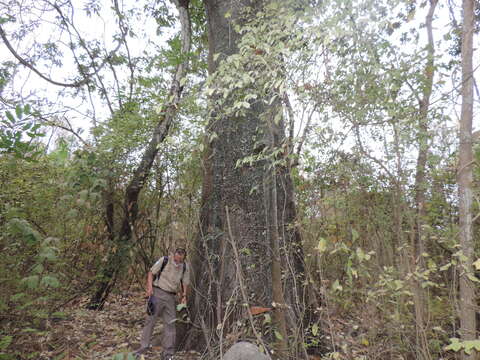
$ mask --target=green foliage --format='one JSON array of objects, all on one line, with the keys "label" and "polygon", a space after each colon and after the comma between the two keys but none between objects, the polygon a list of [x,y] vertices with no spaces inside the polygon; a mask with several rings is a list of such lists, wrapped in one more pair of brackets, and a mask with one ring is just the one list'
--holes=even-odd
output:
[{"label": "green foliage", "polygon": [[[5,324],[12,332],[16,328],[28,328],[37,329],[43,320],[49,317],[49,313],[67,294],[65,290],[66,269],[64,264],[65,258],[64,249],[71,244],[60,239],[68,240],[72,234],[68,231],[80,232],[72,228],[66,228],[67,223],[63,222],[66,213],[59,200],[62,189],[61,182],[65,174],[65,165],[69,158],[65,156],[65,150],[60,146],[59,150],[54,150],[50,156],[38,156],[34,162],[7,156],[0,157],[0,178],[2,182],[0,194],[0,247],[4,255],[0,261],[0,271],[3,275],[2,282],[2,291],[0,295],[0,306],[2,313],[8,313],[15,321],[15,326]],[[75,271],[68,270],[69,276],[75,276]],[[81,225],[76,218],[70,223]],[[68,209],[70,204],[65,204]]]},{"label": "green foliage", "polygon": [[26,220],[17,218],[12,218],[8,224],[9,225],[9,229],[13,235],[20,235],[20,237],[30,245],[37,243],[41,241],[41,237],[38,231],[34,230]]},{"label": "green foliage", "polygon": [[3,353],[4,352],[0,352],[0,360],[12,360],[16,359],[15,355]]},{"label": "green foliage", "polygon": [[126,354],[120,353],[121,354],[117,354],[112,357],[112,360],[135,360],[135,356],[131,353]]},{"label": "green foliage", "polygon": [[450,350],[456,352],[460,352],[458,351],[462,350],[467,354],[471,354],[473,349],[480,352],[480,339],[465,341],[460,341],[460,339],[456,338],[451,338],[450,340],[450,344],[444,348],[446,349],[444,350]]},{"label": "green foliage", "polygon": [[[52,238],[51,237],[43,239],[38,232],[31,228],[30,224],[26,220],[14,218],[9,223],[9,228],[11,236],[19,235],[27,244],[36,250],[37,255],[30,259],[33,263],[29,271],[25,274],[20,274],[20,276],[26,276],[20,281],[28,290],[39,290],[46,289],[50,287],[55,288],[59,287],[60,283],[56,276],[45,271],[50,265],[55,263],[58,259],[57,255],[58,249],[57,247],[58,239]],[[12,299],[19,300],[25,298],[23,293],[14,294]]]},{"label": "green foliage", "polygon": [[11,343],[13,338],[11,337],[13,336],[3,336],[0,340],[0,350],[2,351],[6,349]]},{"label": "green foliage", "polygon": [[31,108],[29,104],[23,106],[19,104],[15,108],[15,114],[8,110],[0,116],[0,155],[5,154],[10,154],[18,158],[23,158],[29,160],[35,159],[41,152],[38,148],[38,144],[34,143],[34,139],[45,136],[40,130],[40,124],[36,123],[33,116]]}]

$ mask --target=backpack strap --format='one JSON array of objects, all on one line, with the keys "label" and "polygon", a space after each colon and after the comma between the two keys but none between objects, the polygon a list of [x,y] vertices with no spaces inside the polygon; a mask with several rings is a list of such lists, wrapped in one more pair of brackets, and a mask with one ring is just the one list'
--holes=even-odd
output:
[{"label": "backpack strap", "polygon": [[183,265],[183,269],[182,276],[180,282],[181,283],[182,295],[184,292],[183,277],[184,276],[186,269],[186,264],[184,260]]},{"label": "backpack strap", "polygon": [[[168,256],[164,256],[163,259],[163,261],[160,269],[158,273],[157,271],[157,274],[155,274],[153,282],[157,281],[164,269],[167,264],[169,259]],[[182,276],[183,278],[183,275]]]},{"label": "backpack strap", "polygon": [[163,262],[160,270],[159,273],[160,274],[162,273],[165,267],[169,260],[168,256],[164,256]]}]

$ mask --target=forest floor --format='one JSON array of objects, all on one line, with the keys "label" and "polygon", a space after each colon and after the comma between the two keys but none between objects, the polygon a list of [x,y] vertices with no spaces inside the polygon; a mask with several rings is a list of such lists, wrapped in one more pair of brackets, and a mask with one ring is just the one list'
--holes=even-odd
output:
[{"label": "forest floor", "polygon": [[[63,316],[49,320],[42,324],[40,328],[12,329],[13,341],[7,352],[10,356],[4,359],[63,360],[127,360],[127,354],[132,352],[140,346],[139,341],[146,315],[146,300],[144,290],[139,288],[131,288],[111,294],[102,311],[87,310],[86,306],[89,300],[87,295],[77,297],[61,309]],[[367,333],[369,328],[376,325],[372,320],[374,316],[365,321],[365,326],[357,326],[356,335],[352,333],[352,324],[333,314],[322,314],[322,318],[328,318],[331,323],[318,324],[325,329],[329,329],[329,334],[336,334],[334,341],[339,347],[343,345],[351,350],[343,358],[355,358],[359,355],[376,358],[367,356],[372,353],[376,354],[383,351],[372,344],[359,340],[363,333]],[[144,356],[145,360],[156,360],[161,358],[162,349],[160,345],[162,329],[162,324],[159,318],[152,339],[152,347]],[[200,358],[200,354],[193,352],[176,352],[174,359],[179,360],[196,360]],[[320,356],[310,355],[308,359],[319,359]],[[362,325],[362,321],[357,318],[354,323]],[[320,346],[319,350],[324,352],[329,350]],[[318,338],[324,337],[318,333]],[[0,355],[0,360],[5,358]],[[382,349],[380,341],[378,345]]]},{"label": "forest floor", "polygon": [[[22,355],[28,353],[28,358],[43,360],[49,359],[60,360],[107,359],[112,360],[116,354],[127,354],[138,348],[141,331],[145,320],[146,301],[144,291],[136,290],[128,290],[110,296],[102,311],[93,311],[85,309],[88,300],[86,296],[77,299],[69,304],[62,310],[65,314],[65,318],[47,322],[42,333],[24,333],[15,342],[17,352],[20,346]],[[152,338],[152,349],[144,355],[145,360],[154,359],[159,359],[162,349],[160,345],[162,326],[159,319]],[[192,353],[179,352],[175,355],[175,359],[192,360],[198,358],[198,354]],[[127,357],[118,356],[114,359],[122,359]]]}]

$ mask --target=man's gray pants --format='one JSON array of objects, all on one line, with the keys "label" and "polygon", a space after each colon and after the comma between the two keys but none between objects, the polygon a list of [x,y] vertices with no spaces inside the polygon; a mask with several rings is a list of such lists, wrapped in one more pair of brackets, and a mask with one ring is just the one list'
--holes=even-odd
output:
[{"label": "man's gray pants", "polygon": [[159,315],[161,314],[164,326],[162,341],[162,347],[165,355],[170,356],[175,353],[175,322],[176,316],[175,299],[176,295],[165,291],[154,286],[153,290],[155,309],[153,314],[147,317],[145,325],[143,329],[141,340],[141,348],[147,348],[150,344],[150,339],[156,322]]}]

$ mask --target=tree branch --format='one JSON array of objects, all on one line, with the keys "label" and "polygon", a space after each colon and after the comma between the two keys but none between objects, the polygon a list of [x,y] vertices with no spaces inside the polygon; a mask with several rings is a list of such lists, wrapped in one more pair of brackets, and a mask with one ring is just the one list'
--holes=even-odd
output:
[{"label": "tree branch", "polygon": [[10,43],[2,26],[0,26],[0,36],[4,42],[8,49],[12,54],[21,64],[30,69],[40,77],[48,82],[57,86],[67,87],[78,88],[88,83],[88,77],[80,81],[72,83],[64,83],[56,81],[44,75],[38,70],[30,63],[19,55]]}]

